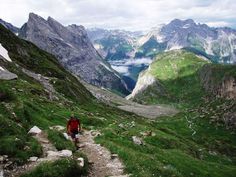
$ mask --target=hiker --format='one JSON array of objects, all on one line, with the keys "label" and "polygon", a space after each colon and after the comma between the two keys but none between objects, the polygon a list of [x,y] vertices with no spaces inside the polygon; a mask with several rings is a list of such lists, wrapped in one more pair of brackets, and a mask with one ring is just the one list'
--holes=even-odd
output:
[{"label": "hiker", "polygon": [[80,120],[73,115],[75,114],[72,114],[69,121],[68,120],[67,127],[67,131],[68,135],[70,135],[75,144],[76,148],[79,149],[78,144],[77,146],[78,140],[78,134],[81,130],[81,127]]}]

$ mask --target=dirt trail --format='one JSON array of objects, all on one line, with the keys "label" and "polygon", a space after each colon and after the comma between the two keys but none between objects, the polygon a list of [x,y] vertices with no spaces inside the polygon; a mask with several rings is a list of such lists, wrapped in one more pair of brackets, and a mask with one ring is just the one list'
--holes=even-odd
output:
[{"label": "dirt trail", "polygon": [[90,171],[88,176],[91,177],[103,177],[107,176],[120,177],[127,177],[130,175],[124,175],[124,166],[120,160],[119,159],[117,155],[113,154],[110,153],[110,151],[100,145],[95,143],[94,140],[94,132],[89,131],[85,131],[80,137],[80,141],[81,149],[82,152],[87,155],[89,161],[92,165],[92,167]]},{"label": "dirt trail", "polygon": [[5,170],[4,171],[4,177],[17,177],[21,175],[26,172],[30,171],[31,170],[37,166],[41,163],[47,161],[53,161],[58,159],[60,157],[56,156],[52,157],[53,156],[48,157],[47,155],[47,151],[53,151],[57,152],[57,150],[49,140],[48,141],[47,134],[43,132],[34,136],[38,141],[41,144],[43,152],[43,156],[42,157],[37,159],[37,161],[32,161],[27,163],[22,166],[14,166],[16,165],[9,166],[9,169]]},{"label": "dirt trail", "polygon": [[[109,150],[94,142],[94,138],[98,133],[99,132],[91,131],[84,131],[83,135],[80,136],[80,147],[81,145],[80,151],[84,153],[88,158],[89,162],[91,166],[88,177],[103,177],[107,176],[112,177],[127,177],[130,175],[123,175],[124,173],[124,166],[116,154],[111,154]],[[48,156],[48,151],[58,152],[56,148],[53,145],[48,139],[46,133],[43,132],[33,137],[35,137],[41,145],[43,149],[43,156],[36,161],[32,162],[29,162],[22,166],[12,166],[11,168],[4,170],[4,177],[18,177],[24,173],[30,171],[41,163],[47,161],[54,161],[60,158],[61,157],[55,156]]]}]

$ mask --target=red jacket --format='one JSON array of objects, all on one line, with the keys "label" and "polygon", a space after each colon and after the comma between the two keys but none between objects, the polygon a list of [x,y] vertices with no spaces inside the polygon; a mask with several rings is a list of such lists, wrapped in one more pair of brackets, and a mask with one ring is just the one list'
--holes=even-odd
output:
[{"label": "red jacket", "polygon": [[67,130],[69,131],[78,130],[79,127],[80,129],[80,120],[76,118],[70,118],[70,119],[67,124]]}]

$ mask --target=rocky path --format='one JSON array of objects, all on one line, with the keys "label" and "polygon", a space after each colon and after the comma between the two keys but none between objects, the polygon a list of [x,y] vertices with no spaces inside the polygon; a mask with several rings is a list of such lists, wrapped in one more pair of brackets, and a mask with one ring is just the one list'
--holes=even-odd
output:
[{"label": "rocky path", "polygon": [[87,155],[89,162],[92,166],[89,173],[89,177],[103,177],[107,176],[118,177],[127,177],[130,175],[124,175],[124,166],[116,154],[111,154],[110,151],[100,145],[95,143],[94,140],[94,136],[95,138],[97,134],[100,134],[97,132],[89,131],[85,131],[80,137],[80,141],[81,151],[85,154]]},{"label": "rocky path", "polygon": [[48,155],[47,151],[48,152],[58,152],[57,150],[48,139],[46,133],[43,132],[33,136],[35,137],[33,138],[37,139],[40,144],[41,144],[43,152],[43,156],[41,158],[35,157],[31,157],[25,165],[21,166],[17,166],[13,164],[8,166],[4,171],[4,177],[17,177],[26,172],[31,170],[41,163],[47,161],[53,161],[58,159],[60,157],[58,156],[54,156]]},{"label": "rocky path", "polygon": [[[91,166],[90,168],[88,177],[127,177],[130,175],[124,175],[124,167],[123,163],[119,159],[117,154],[113,154],[107,149],[99,144],[95,144],[94,138],[100,133],[96,131],[84,131],[80,138],[80,151],[84,153],[88,158],[89,162]],[[41,158],[35,157],[31,157],[25,165],[21,166],[16,166],[12,165],[4,169],[4,177],[18,177],[24,173],[30,171],[41,163],[47,161],[54,161],[62,157],[71,156],[67,154],[61,155],[62,151],[58,151],[52,143],[48,139],[46,133],[42,132],[34,136],[42,146],[43,154]],[[67,151],[69,150],[64,150]]]}]

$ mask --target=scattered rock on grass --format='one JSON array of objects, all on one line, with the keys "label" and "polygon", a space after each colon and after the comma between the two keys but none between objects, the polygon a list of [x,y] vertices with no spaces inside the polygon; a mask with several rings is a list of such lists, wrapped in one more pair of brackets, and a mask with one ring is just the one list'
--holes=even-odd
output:
[{"label": "scattered rock on grass", "polygon": [[4,157],[2,156],[0,156],[0,163],[4,161]]},{"label": "scattered rock on grass", "polygon": [[72,156],[72,151],[70,150],[64,150],[60,151],[60,156],[63,157],[68,157]]},{"label": "scattered rock on grass", "polygon": [[54,126],[48,127],[52,130],[61,131],[65,129],[65,127],[64,126],[56,125]]},{"label": "scattered rock on grass", "polygon": [[77,158],[78,164],[80,167],[84,167],[84,160],[81,156],[80,158]]},{"label": "scattered rock on grass", "polygon": [[154,132],[150,131],[144,131],[146,132],[141,132],[139,133],[143,136],[155,136],[156,134]]},{"label": "scattered rock on grass", "polygon": [[28,134],[35,135],[39,134],[43,131],[40,129],[36,126],[32,127],[29,131]]},{"label": "scattered rock on grass", "polygon": [[63,150],[61,151],[47,151],[47,157],[71,157],[72,155],[72,151],[70,150]]},{"label": "scattered rock on grass", "polygon": [[65,139],[69,140],[73,140],[72,139],[67,133],[63,133],[63,137],[64,135]]},{"label": "scattered rock on grass", "polygon": [[142,139],[136,136],[132,136],[132,139],[135,144],[139,145],[143,145],[143,143]]},{"label": "scattered rock on grass", "polygon": [[31,157],[27,160],[30,162],[36,162],[38,159],[38,157],[33,157],[35,156]]}]

